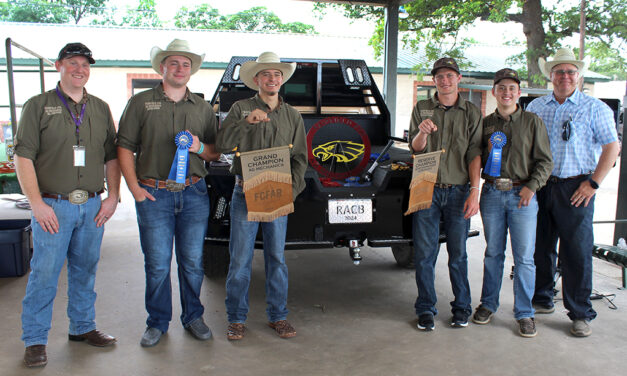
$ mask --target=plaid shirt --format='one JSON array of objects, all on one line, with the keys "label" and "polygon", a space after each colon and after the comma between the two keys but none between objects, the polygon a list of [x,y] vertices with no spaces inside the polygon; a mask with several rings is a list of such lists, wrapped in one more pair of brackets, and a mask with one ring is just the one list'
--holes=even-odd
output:
[{"label": "plaid shirt", "polygon": [[[576,89],[572,95],[563,103],[559,104],[552,93],[534,100],[527,106],[527,111],[536,113],[544,122],[547,128],[554,165],[551,175],[564,178],[590,173],[595,170],[602,150],[600,146],[618,141],[613,112],[606,104],[597,99],[582,93]],[[569,141],[563,140],[563,125],[571,119],[571,129]]]}]

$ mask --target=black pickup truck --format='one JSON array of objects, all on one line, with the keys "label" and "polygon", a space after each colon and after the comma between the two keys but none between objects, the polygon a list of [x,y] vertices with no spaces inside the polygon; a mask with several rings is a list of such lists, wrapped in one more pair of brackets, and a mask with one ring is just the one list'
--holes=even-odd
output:
[{"label": "black pickup truck", "polygon": [[[289,215],[285,249],[306,249],[339,247],[348,248],[350,257],[357,265],[361,259],[360,247],[366,244],[370,247],[391,247],[398,265],[407,265],[413,262],[411,216],[404,216],[407,207],[411,174],[411,158],[406,142],[395,142],[390,136],[390,114],[367,66],[363,60],[281,59],[285,61],[298,63],[295,73],[281,88],[280,96],[302,114],[307,134],[309,163],[305,176],[306,188],[295,200],[295,212]],[[205,273],[210,277],[223,275],[228,267],[229,207],[235,178],[230,174],[228,164],[212,162],[209,166],[209,174],[206,179],[210,189],[211,211],[205,245]],[[211,102],[220,122],[224,119],[234,101],[253,96],[255,92],[246,87],[239,79],[239,69],[243,63],[256,57],[232,57]],[[261,237],[258,233],[257,246],[262,247]],[[375,164],[377,152],[382,156]]]}]

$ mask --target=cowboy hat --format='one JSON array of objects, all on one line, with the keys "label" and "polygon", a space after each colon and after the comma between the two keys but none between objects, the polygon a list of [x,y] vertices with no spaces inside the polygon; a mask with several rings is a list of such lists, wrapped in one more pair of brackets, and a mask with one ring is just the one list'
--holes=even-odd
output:
[{"label": "cowboy hat", "polygon": [[547,62],[544,58],[539,58],[538,61],[539,68],[546,78],[550,79],[551,70],[555,66],[561,64],[571,64],[577,67],[581,78],[583,76],[586,70],[589,63],[589,57],[584,58],[584,60],[577,60],[574,55],[573,51],[567,48],[559,48],[556,52],[552,60]]},{"label": "cowboy hat", "polygon": [[187,41],[178,39],[174,39],[166,48],[164,51],[157,46],[153,47],[150,54],[151,56],[151,64],[153,68],[157,73],[161,74],[160,65],[166,57],[174,55],[188,57],[191,61],[191,73],[192,75],[198,71],[203,60],[204,60],[205,54],[199,55],[192,52]]},{"label": "cowboy hat", "polygon": [[287,81],[292,75],[296,67],[296,63],[281,63],[280,59],[276,53],[272,52],[263,52],[257,59],[256,61],[248,61],[242,64],[240,71],[240,79],[246,86],[254,90],[258,90],[258,86],[254,82],[253,78],[261,71],[269,69],[275,69],[282,72],[283,82]]}]

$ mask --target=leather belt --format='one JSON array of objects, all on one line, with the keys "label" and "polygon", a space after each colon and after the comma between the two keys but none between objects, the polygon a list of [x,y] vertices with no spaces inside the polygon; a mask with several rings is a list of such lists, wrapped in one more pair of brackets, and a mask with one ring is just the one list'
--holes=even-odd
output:
[{"label": "leather belt", "polygon": [[573,176],[565,178],[560,178],[556,176],[550,176],[548,179],[549,182],[555,183],[559,183],[568,181],[578,179],[585,177],[586,177],[590,174],[580,174],[582,175]]},{"label": "leather belt", "polygon": [[182,189],[173,190],[172,187],[177,184],[173,181],[167,180],[158,180],[149,178],[147,179],[139,179],[139,182],[144,185],[159,189],[167,189],[171,191],[179,191],[190,185],[195,184],[203,178],[196,176],[191,176],[190,178],[186,178],[185,183],[180,185]]},{"label": "leather belt", "polygon": [[495,179],[484,179],[485,183],[496,186],[497,190],[506,191],[510,191],[513,187],[520,186],[525,184],[530,180],[514,180],[507,178],[497,178]]},{"label": "leather belt", "polygon": [[451,188],[455,186],[454,184],[446,184],[440,183],[436,183],[435,182],[434,187],[445,189]]},{"label": "leather belt", "polygon": [[41,193],[41,197],[47,198],[67,200],[74,204],[79,205],[85,203],[90,198],[92,198],[103,193],[104,189],[97,192],[90,192],[83,190],[78,189],[71,192],[67,195],[47,193]]}]

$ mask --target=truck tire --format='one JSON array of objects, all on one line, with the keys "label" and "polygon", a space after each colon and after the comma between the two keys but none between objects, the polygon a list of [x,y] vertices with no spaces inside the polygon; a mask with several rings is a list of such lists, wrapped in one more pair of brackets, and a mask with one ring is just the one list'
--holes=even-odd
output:
[{"label": "truck tire", "polygon": [[216,278],[221,278],[227,276],[230,258],[228,247],[224,246],[210,245],[205,242],[203,253],[203,260],[204,272],[207,277],[211,279]]},{"label": "truck tire", "polygon": [[[396,245],[391,247],[393,254],[398,266],[413,269],[415,266],[414,250],[412,245]],[[438,251],[440,248],[442,243],[438,243]]]},{"label": "truck tire", "polygon": [[413,246],[407,245],[395,245],[391,247],[393,255],[395,259],[398,266],[405,268],[414,268],[414,253]]}]

